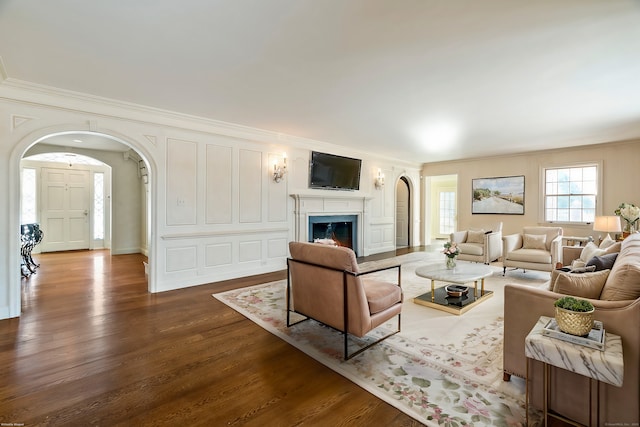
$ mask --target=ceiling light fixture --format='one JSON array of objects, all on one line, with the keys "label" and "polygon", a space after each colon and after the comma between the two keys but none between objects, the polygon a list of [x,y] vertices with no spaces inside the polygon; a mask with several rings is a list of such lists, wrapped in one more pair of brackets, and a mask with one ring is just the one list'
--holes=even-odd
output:
[{"label": "ceiling light fixture", "polygon": [[425,126],[423,126],[414,133],[421,146],[425,147],[429,152],[436,152],[449,151],[453,146],[457,145],[459,139],[460,133],[459,127],[449,121],[441,121],[435,121]]}]

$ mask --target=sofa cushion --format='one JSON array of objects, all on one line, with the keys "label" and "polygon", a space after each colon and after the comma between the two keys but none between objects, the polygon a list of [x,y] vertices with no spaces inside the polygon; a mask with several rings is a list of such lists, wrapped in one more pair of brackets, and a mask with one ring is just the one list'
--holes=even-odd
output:
[{"label": "sofa cushion", "polygon": [[535,249],[546,250],[546,235],[544,234],[537,235],[531,234],[523,234],[523,249]]},{"label": "sofa cushion", "polygon": [[555,281],[553,291],[561,294],[584,298],[597,299],[599,298],[606,281],[610,273],[609,269],[596,272],[579,274],[566,272],[560,272]]},{"label": "sofa cushion", "polygon": [[484,238],[485,232],[486,231],[482,230],[477,231],[469,230],[467,234],[467,238],[466,242],[469,243],[478,243],[483,244],[484,242]]},{"label": "sofa cushion", "polygon": [[366,278],[363,281],[363,285],[369,308],[370,314],[374,314],[383,311],[397,303],[402,301],[402,291],[400,287],[391,283]]},{"label": "sofa cushion", "polygon": [[609,269],[609,270],[613,268],[614,263],[619,253],[609,253],[611,254],[606,254],[599,256],[595,256],[589,260],[586,264],[586,266],[596,266],[595,270],[598,271]]},{"label": "sofa cushion", "polygon": [[551,253],[545,250],[533,249],[519,249],[508,253],[508,260],[534,263],[551,264]]},{"label": "sofa cushion", "polygon": [[605,300],[631,300],[640,297],[640,234],[633,234],[622,242],[620,251],[610,275],[603,289],[600,299]]},{"label": "sofa cushion", "polygon": [[473,243],[460,243],[458,246],[460,250],[461,253],[468,255],[475,255],[479,256],[483,255],[484,250],[484,246],[483,244]]}]

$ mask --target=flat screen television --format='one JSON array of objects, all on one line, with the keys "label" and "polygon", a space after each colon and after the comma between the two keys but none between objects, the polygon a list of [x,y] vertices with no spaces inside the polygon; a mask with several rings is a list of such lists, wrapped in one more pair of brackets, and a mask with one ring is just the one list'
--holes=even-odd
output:
[{"label": "flat screen television", "polygon": [[344,190],[359,190],[360,175],[361,169],[361,160],[357,159],[330,154],[312,151],[310,166],[310,179],[309,184],[310,188],[318,188]]}]

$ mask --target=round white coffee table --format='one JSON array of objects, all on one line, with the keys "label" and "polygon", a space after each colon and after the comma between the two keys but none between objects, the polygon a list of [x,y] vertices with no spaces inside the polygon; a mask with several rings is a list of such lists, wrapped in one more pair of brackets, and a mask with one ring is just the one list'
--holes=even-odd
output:
[{"label": "round white coffee table", "polygon": [[[493,271],[489,266],[482,264],[464,264],[458,264],[454,269],[438,268],[428,265],[417,268],[415,272],[417,276],[429,279],[431,280],[431,292],[415,297],[413,302],[455,314],[462,314],[483,300],[492,296],[493,291],[485,291],[484,279],[492,275]],[[459,297],[452,297],[448,295],[444,287],[436,288],[434,283],[438,281],[446,282],[454,284],[463,285],[474,282],[473,295],[466,294]],[[478,281],[480,281],[480,295],[478,295]]]}]

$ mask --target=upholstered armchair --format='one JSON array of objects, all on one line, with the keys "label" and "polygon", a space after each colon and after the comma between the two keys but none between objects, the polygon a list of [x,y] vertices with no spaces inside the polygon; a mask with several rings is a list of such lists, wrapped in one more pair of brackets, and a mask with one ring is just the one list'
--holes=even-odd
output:
[{"label": "upholstered armchair", "polygon": [[[291,323],[290,313],[294,312],[305,316],[304,322],[310,318],[342,332],[344,339],[344,360],[349,359],[375,344],[400,331],[400,319],[403,297],[401,286],[401,272],[400,265],[396,265],[360,273],[354,251],[349,248],[302,242],[289,242],[290,257],[287,261],[288,269],[287,294],[287,327],[292,326],[300,322]],[[394,317],[397,316],[397,329],[372,343],[350,354],[348,335],[361,337]],[[392,283],[365,276],[375,272],[397,268],[397,283]]]},{"label": "upholstered armchair", "polygon": [[563,229],[558,227],[528,226],[523,228],[523,232],[521,233],[503,236],[503,275],[505,275],[507,267],[521,268],[526,271],[527,270],[551,271],[555,269],[557,263],[562,261],[562,241]]},{"label": "upholstered armchair", "polygon": [[475,230],[467,230],[451,233],[450,238],[451,242],[456,242],[460,249],[460,253],[458,259],[488,264],[500,258],[503,250],[502,241],[502,221],[493,226],[485,229]]}]

